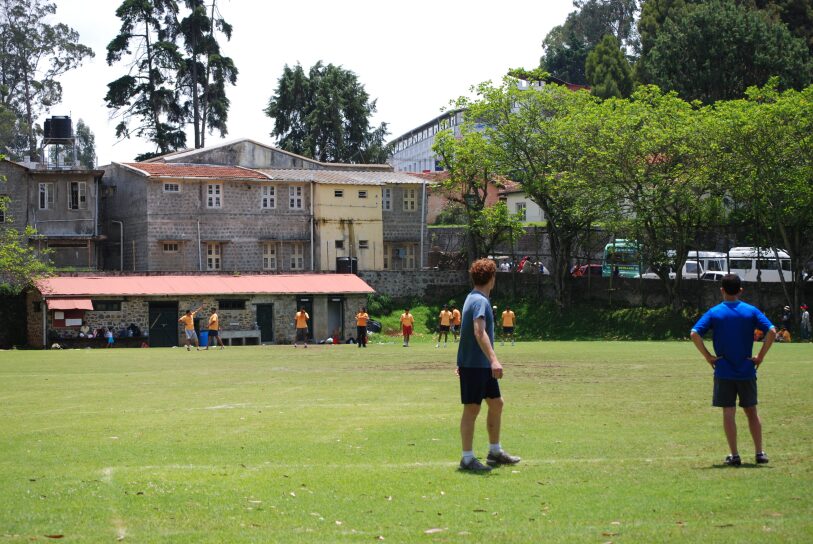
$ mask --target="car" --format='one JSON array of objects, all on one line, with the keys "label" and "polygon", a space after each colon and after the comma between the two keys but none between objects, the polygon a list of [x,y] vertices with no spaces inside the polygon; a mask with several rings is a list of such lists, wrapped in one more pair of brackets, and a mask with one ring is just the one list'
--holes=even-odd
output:
[{"label": "car", "polygon": [[713,281],[717,282],[721,281],[724,276],[727,275],[727,272],[719,271],[708,271],[701,276],[701,280],[706,281]]},{"label": "car", "polygon": [[367,327],[366,328],[368,332],[376,333],[380,333],[382,329],[382,324],[378,321],[371,319],[369,319],[367,323]]}]

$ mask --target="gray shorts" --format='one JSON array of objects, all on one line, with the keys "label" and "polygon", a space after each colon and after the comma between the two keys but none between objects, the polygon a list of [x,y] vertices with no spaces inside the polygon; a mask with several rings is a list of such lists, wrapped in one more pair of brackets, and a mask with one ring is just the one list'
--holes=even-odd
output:
[{"label": "gray shorts", "polygon": [[197,335],[195,330],[194,329],[190,330],[185,329],[186,338],[189,340],[198,340]]},{"label": "gray shorts", "polygon": [[308,329],[306,328],[297,328],[296,331],[296,337],[295,337],[297,342],[300,341],[307,342],[308,338]]},{"label": "gray shorts", "polygon": [[739,406],[745,408],[758,405],[757,390],[757,382],[756,378],[749,380],[735,380],[719,378],[714,378],[713,400],[712,405],[716,407],[734,407],[736,403],[737,397],[739,397]]}]

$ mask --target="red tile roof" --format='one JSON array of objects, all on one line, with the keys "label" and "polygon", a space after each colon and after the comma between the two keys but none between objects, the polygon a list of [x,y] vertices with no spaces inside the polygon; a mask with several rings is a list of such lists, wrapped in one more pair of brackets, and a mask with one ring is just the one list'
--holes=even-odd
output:
[{"label": "red tile roof", "polygon": [[101,296],[152,296],[211,295],[294,294],[367,294],[375,291],[359,277],[353,274],[299,274],[295,275],[244,275],[240,276],[222,275],[112,276],[55,277],[38,280],[36,286],[46,298]]},{"label": "red tile roof", "polygon": [[123,166],[136,170],[151,177],[196,178],[229,179],[246,179],[267,180],[270,178],[262,173],[254,170],[238,166],[222,166],[198,164],[152,163],[143,163],[122,163]]}]

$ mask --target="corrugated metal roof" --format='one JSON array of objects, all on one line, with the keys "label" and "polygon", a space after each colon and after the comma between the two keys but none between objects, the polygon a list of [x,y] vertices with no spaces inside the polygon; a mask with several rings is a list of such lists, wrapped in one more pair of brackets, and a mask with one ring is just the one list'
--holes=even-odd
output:
[{"label": "corrugated metal roof", "polygon": [[120,163],[126,167],[136,170],[151,177],[194,178],[221,179],[253,179],[267,181],[268,177],[258,171],[238,166],[227,166],[192,164],[166,163]]},{"label": "corrugated metal roof", "polygon": [[92,311],[93,309],[92,300],[85,298],[83,299],[52,299],[47,301],[47,306],[49,310],[87,310]]},{"label": "corrugated metal roof", "polygon": [[55,277],[38,280],[36,286],[46,298],[90,296],[155,296],[285,294],[363,294],[375,292],[368,284],[354,274],[298,274],[294,275],[178,275],[156,276],[107,276]]},{"label": "corrugated metal roof", "polygon": [[306,182],[312,182],[325,184],[374,185],[395,184],[404,184],[421,185],[424,181],[404,172],[382,171],[325,170],[285,169],[257,169],[275,180],[283,181]]}]

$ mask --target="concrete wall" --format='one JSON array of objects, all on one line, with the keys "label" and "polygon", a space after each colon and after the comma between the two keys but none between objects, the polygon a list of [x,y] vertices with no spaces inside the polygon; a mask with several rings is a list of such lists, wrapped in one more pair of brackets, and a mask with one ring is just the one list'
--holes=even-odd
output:
[{"label": "concrete wall", "polygon": [[280,168],[319,169],[318,163],[309,160],[249,141],[244,140],[229,145],[195,151],[194,154],[167,157],[165,162],[192,163],[222,165],[237,165],[249,168]]}]

